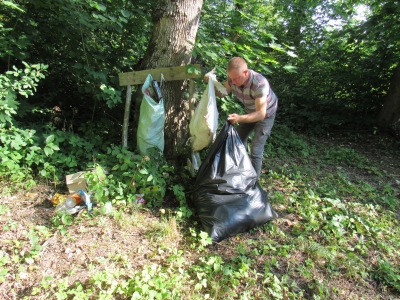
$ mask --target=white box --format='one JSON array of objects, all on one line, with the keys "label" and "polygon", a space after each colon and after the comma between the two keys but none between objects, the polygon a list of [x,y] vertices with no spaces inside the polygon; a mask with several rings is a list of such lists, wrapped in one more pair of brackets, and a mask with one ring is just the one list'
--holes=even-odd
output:
[{"label": "white box", "polygon": [[72,174],[66,175],[66,183],[70,194],[76,193],[76,191],[81,189],[82,190],[86,192],[87,192],[87,182],[85,178],[84,179],[84,174],[85,172],[81,171],[83,172],[79,172]]}]

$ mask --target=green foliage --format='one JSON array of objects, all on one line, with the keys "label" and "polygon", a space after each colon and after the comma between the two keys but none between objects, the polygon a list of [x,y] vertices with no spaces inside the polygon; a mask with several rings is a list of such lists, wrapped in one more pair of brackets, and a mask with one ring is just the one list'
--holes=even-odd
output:
[{"label": "green foliage", "polygon": [[[371,14],[367,20],[358,20],[353,18],[357,7],[344,2],[329,3],[325,2],[317,3],[312,1],[296,6],[298,13],[293,15],[290,4],[286,9],[283,3],[282,11],[285,18],[289,19],[289,29],[294,27],[299,29],[295,38],[298,42],[296,52],[300,58],[293,62],[297,68],[298,72],[289,76],[278,68],[271,79],[272,85],[280,100],[280,108],[279,113],[286,125],[297,130],[308,131],[320,134],[335,130],[372,130],[375,125],[375,121],[387,92],[394,67],[398,64],[400,56],[399,50],[393,50],[398,44],[399,20],[395,17],[396,11],[394,3],[375,1],[368,1],[367,9],[372,8]],[[292,37],[289,33],[287,43],[293,43]],[[314,6],[318,6],[318,15],[315,14]],[[285,35],[281,36],[284,44]],[[335,17],[337,25],[333,25]]]},{"label": "green foliage", "polygon": [[[201,21],[193,54],[197,60],[201,61],[211,68],[216,67],[216,74],[226,79],[226,66],[229,59],[234,56],[241,56],[248,62],[249,67],[264,74],[271,74],[273,68],[281,66],[277,53],[281,53],[295,58],[293,48],[287,45],[278,44],[277,39],[271,31],[273,24],[277,21],[273,14],[273,7],[271,3],[253,3],[249,4],[241,3],[231,3],[224,1],[206,1],[203,6]],[[290,64],[282,66],[287,71],[294,72],[296,68]]]},{"label": "green foliage", "polygon": [[[24,3],[0,2],[0,15],[3,16],[0,21],[0,65],[3,70],[10,70],[12,65],[21,66],[21,60],[43,62],[49,67],[48,77],[43,82],[39,94],[30,97],[24,109],[26,114],[24,118],[19,114],[18,120],[23,127],[27,124],[31,128],[39,116],[49,119],[48,114],[37,114],[57,106],[64,114],[69,114],[71,109],[79,113],[78,118],[82,120],[104,119],[104,114],[115,123],[116,116],[120,117],[120,110],[123,106],[117,73],[131,70],[137,64],[144,53],[152,26],[150,22],[152,3],[140,0],[135,2],[117,1],[110,3],[106,1],[81,1],[65,2],[35,1]],[[105,128],[112,131],[112,127]]]},{"label": "green foliage", "polygon": [[343,163],[348,165],[362,167],[366,162],[367,161],[365,157],[356,153],[353,149],[351,149],[343,147],[336,147],[334,148],[330,148],[326,150],[325,149],[325,153],[324,158],[327,163],[332,164],[338,164]]},{"label": "green foliage", "polygon": [[390,262],[385,259],[379,258],[378,257],[378,261],[375,272],[373,274],[373,278],[374,278],[383,284],[389,287],[394,289],[398,292],[400,292],[400,274],[399,267],[394,265]]},{"label": "green foliage", "polygon": [[400,207],[399,199],[395,196],[398,194],[398,190],[394,188],[389,184],[385,184],[383,187],[380,197],[374,201],[380,204],[386,206],[390,209],[394,211]]},{"label": "green foliage", "polygon": [[289,154],[295,157],[307,157],[316,153],[316,147],[308,144],[301,135],[295,133],[288,127],[284,125],[278,123],[274,125],[273,133],[269,139],[266,145],[264,156],[274,156],[287,155]]},{"label": "green foliage", "polygon": [[240,114],[244,114],[244,109],[243,107],[234,96],[227,96],[223,98],[217,98],[217,105],[219,113],[219,127],[222,127],[225,123],[227,119],[229,114],[233,112]]},{"label": "green foliage", "polygon": [[175,196],[179,202],[179,207],[177,210],[177,214],[178,218],[185,220],[189,218],[193,215],[193,211],[192,210],[187,203],[184,186],[180,184],[177,184],[172,187],[173,192]]},{"label": "green foliage", "polygon": [[13,71],[9,71],[4,74],[0,74],[0,121],[4,127],[5,123],[11,124],[13,123],[13,119],[12,115],[16,114],[20,103],[18,100],[18,95],[26,97],[33,95],[36,90],[39,80],[45,78],[44,74],[47,68],[47,66],[39,64],[35,65],[30,65],[24,62],[25,70],[17,69],[14,65]]},{"label": "green foliage", "polygon": [[187,65],[186,66],[186,73],[190,74],[194,74],[197,75],[201,73],[201,71],[195,66],[191,64]]},{"label": "green foliage", "polygon": [[170,176],[174,174],[174,168],[168,165],[160,153],[155,149],[149,152],[148,156],[137,155],[124,147],[118,146],[112,146],[107,148],[107,153],[96,155],[94,164],[88,165],[94,168],[94,172],[89,172],[86,176],[89,182],[89,190],[93,191],[93,196],[96,201],[104,203],[110,201],[114,203],[127,200],[131,202],[136,200],[134,194],[143,194],[148,207],[160,207],[163,202]]},{"label": "green foliage", "polygon": [[26,185],[30,186],[34,185],[35,171],[41,168],[41,174],[45,177],[50,177],[54,176],[55,168],[50,163],[49,165],[47,156],[55,150],[59,150],[58,146],[54,145],[52,142],[53,138],[51,136],[43,142],[39,142],[34,130],[22,130],[12,126],[8,129],[4,128],[0,128],[0,139],[1,159],[2,163],[0,169],[0,174],[15,182],[20,183],[25,182]]},{"label": "green foliage", "polygon": [[13,71],[9,71],[5,74],[0,76],[0,120],[2,124],[0,127],[0,139],[1,159],[0,176],[4,176],[14,182],[24,182],[29,187],[35,184],[33,177],[35,168],[46,163],[46,157],[50,152],[58,149],[50,139],[43,142],[37,141],[37,137],[34,130],[25,130],[14,126],[14,117],[17,113],[21,96],[27,98],[33,95],[38,85],[39,80],[43,79],[47,66],[39,64],[35,65],[30,65],[24,62],[25,70],[18,69],[14,66]]}]

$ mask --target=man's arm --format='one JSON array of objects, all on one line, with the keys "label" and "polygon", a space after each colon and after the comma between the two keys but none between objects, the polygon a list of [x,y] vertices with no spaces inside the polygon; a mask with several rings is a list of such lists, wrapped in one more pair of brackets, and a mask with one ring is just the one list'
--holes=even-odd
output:
[{"label": "man's arm", "polygon": [[[215,92],[218,97],[222,98],[230,94],[231,92],[231,88],[229,85],[228,81],[226,81],[223,85],[216,80],[216,77],[214,83],[215,81],[214,88]],[[209,78],[208,76],[204,76],[204,80],[208,83]],[[226,93],[222,90],[225,88],[226,89]],[[219,87],[217,86],[218,84],[219,86]]]},{"label": "man's arm", "polygon": [[224,86],[227,92],[227,94],[228,96],[231,92],[232,91],[230,86],[227,80],[224,84]]},{"label": "man's arm", "polygon": [[228,83],[228,81],[226,81],[223,85],[223,86],[226,90],[226,94],[216,87],[216,85],[214,85],[214,89],[217,96],[221,98],[222,98],[230,94],[231,92],[231,88]]},{"label": "man's arm", "polygon": [[267,96],[262,96],[264,97],[256,98],[255,101],[255,107],[256,111],[245,115],[231,114],[229,115],[228,120],[233,124],[242,122],[243,123],[253,123],[264,119],[266,115],[267,101]]}]

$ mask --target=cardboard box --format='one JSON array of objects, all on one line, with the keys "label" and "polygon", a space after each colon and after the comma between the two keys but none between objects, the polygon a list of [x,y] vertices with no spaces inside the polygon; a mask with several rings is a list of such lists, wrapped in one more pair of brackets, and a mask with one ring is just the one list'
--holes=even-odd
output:
[{"label": "cardboard box", "polygon": [[79,172],[72,174],[66,175],[66,183],[70,194],[76,193],[76,191],[80,189],[86,192],[87,192],[87,182],[85,178],[84,179],[84,174],[85,172],[81,171],[83,172]]}]

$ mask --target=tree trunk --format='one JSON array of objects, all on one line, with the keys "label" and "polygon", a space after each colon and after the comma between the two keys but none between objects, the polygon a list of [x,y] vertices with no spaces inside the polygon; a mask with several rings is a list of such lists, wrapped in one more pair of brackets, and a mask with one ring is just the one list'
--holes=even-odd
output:
[{"label": "tree trunk", "polygon": [[395,69],[391,81],[387,97],[380,112],[378,116],[378,124],[384,127],[388,127],[395,124],[400,122],[400,62]]},{"label": "tree trunk", "polygon": [[[191,52],[194,44],[199,22],[203,0],[164,0],[158,1],[152,15],[154,27],[151,39],[140,67],[141,70],[171,67],[189,64],[191,60]],[[164,156],[170,159],[174,159],[177,148],[183,146],[189,136],[189,110],[188,100],[183,100],[183,95],[186,84],[184,81],[172,81],[163,83],[162,92],[166,112]],[[139,114],[141,98],[135,97],[137,101],[135,103],[135,119],[137,122]]]}]

